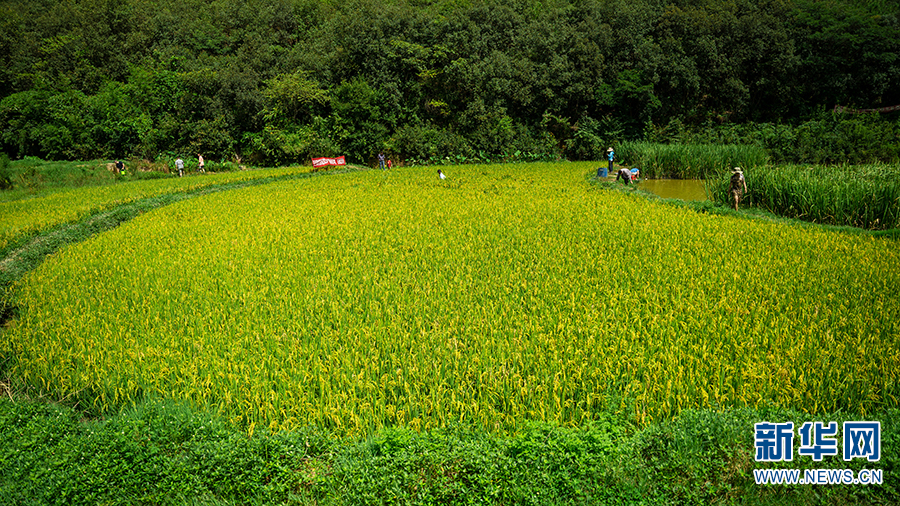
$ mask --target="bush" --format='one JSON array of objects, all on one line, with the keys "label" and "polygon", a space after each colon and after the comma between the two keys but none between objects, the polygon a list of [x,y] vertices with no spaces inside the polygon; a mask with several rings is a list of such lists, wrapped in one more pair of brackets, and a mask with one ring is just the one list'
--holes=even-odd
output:
[{"label": "bush", "polygon": [[777,163],[845,164],[896,163],[900,158],[900,122],[889,120],[888,116],[877,114],[847,114],[822,109],[816,116],[794,126],[777,123],[715,124],[709,123],[693,132],[686,132],[682,124],[680,129],[670,126],[664,129],[650,127],[646,140],[656,139],[661,142],[672,142],[672,135],[680,142],[695,144],[735,144],[760,146],[766,150],[771,161]]},{"label": "bush", "polygon": [[3,153],[0,153],[0,190],[7,190],[12,189],[14,185],[12,178],[12,174],[9,168],[10,161],[7,155]]},{"label": "bush", "polygon": [[900,159],[900,125],[882,120],[878,114],[845,114],[834,112],[823,112],[815,119],[805,122],[798,127],[796,136],[794,162],[799,163],[846,164],[858,164],[882,162],[894,162]]}]

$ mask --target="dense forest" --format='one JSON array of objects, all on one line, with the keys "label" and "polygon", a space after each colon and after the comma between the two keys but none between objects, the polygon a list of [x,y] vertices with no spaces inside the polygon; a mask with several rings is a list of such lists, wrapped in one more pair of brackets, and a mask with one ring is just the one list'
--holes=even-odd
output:
[{"label": "dense forest", "polygon": [[836,105],[872,110],[900,104],[900,3],[893,1],[826,0],[164,0],[2,0],[0,12],[0,149],[13,158],[81,159],[126,157],[154,159],[202,152],[208,159],[240,159],[261,164],[308,162],[310,156],[345,155],[355,163],[370,163],[380,150],[399,160],[598,159],[608,144],[625,140],[733,142],[760,142],[781,158],[829,162],[897,160],[900,142],[900,112],[854,114],[833,112]]}]

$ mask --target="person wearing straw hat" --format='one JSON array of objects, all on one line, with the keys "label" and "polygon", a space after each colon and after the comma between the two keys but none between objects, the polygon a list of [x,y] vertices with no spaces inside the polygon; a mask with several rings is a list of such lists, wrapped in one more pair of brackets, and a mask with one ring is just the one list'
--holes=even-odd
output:
[{"label": "person wearing straw hat", "polygon": [[731,192],[734,200],[734,209],[738,211],[739,203],[743,195],[747,190],[745,179],[741,167],[734,167],[732,170],[732,175],[730,179]]},{"label": "person wearing straw hat", "polygon": [[612,175],[613,169],[613,162],[615,155],[615,154],[612,147],[608,147],[607,153],[609,164],[608,173]]}]

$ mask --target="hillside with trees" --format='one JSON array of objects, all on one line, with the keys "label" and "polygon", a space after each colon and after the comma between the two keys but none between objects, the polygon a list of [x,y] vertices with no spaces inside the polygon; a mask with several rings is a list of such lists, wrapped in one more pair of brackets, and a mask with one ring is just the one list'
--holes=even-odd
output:
[{"label": "hillside with trees", "polygon": [[240,159],[268,165],[303,162],[314,156],[345,155],[355,163],[370,163],[380,150],[405,161],[532,159],[598,159],[607,144],[627,140],[762,143],[778,160],[819,162],[894,161],[900,151],[900,113],[833,114],[835,105],[867,110],[900,105],[900,5],[893,1],[825,0],[512,0],[53,0],[4,0],[0,12],[0,149],[12,157],[36,156],[49,159],[154,158],[201,152],[209,159]]}]

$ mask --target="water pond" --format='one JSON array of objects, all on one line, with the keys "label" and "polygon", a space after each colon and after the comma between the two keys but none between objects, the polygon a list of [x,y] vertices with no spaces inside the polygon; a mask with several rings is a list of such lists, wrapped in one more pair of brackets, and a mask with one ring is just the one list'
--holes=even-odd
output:
[{"label": "water pond", "polygon": [[638,188],[651,192],[663,198],[676,198],[687,201],[700,201],[707,200],[707,196],[703,180],[693,180],[689,179],[685,180],[673,179],[645,179],[639,181],[637,185]]}]

